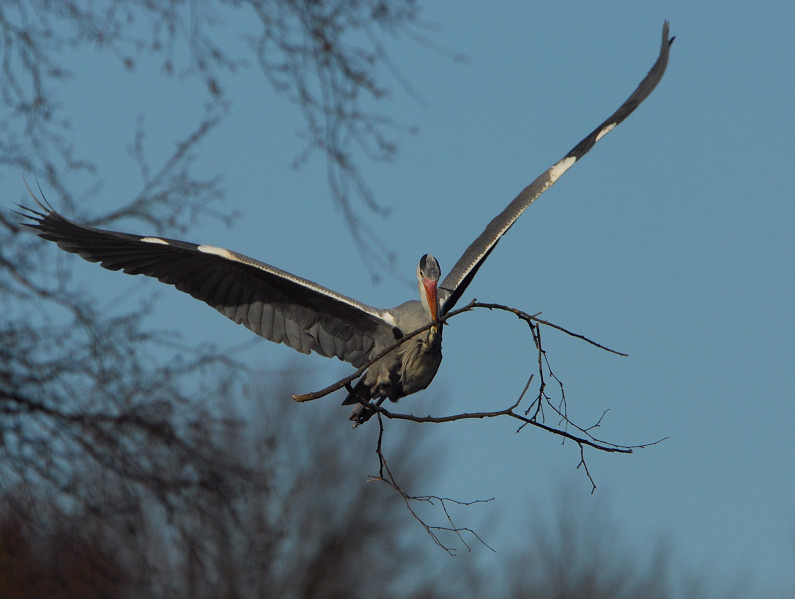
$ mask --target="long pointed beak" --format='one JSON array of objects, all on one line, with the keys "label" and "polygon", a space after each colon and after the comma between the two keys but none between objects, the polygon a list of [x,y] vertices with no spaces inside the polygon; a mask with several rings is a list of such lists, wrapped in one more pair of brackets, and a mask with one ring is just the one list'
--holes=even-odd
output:
[{"label": "long pointed beak", "polygon": [[[423,286],[430,311],[431,318],[433,322],[438,324],[438,305],[437,282],[423,277],[422,282]],[[437,330],[438,326],[434,326],[433,329]]]}]

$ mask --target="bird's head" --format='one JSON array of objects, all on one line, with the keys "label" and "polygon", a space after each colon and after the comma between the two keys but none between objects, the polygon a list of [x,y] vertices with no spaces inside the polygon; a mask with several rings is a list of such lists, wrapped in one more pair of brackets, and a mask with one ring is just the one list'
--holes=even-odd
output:
[{"label": "bird's head", "polygon": [[[417,269],[417,276],[421,301],[431,321],[438,322],[438,316],[439,308],[437,291],[437,287],[441,272],[438,262],[435,257],[429,254],[424,254],[420,260]],[[434,326],[434,331],[438,328]]]}]

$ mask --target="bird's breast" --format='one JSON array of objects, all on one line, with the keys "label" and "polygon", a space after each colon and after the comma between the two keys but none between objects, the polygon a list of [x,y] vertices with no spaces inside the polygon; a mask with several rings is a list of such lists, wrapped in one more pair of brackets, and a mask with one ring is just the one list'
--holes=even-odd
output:
[{"label": "bird's breast", "polygon": [[400,361],[400,380],[402,384],[402,395],[409,395],[426,388],[432,381],[437,372],[442,360],[441,341],[442,341],[441,328],[437,331],[429,330],[427,334],[422,334],[404,344],[401,348],[405,348],[401,353],[399,349]]}]

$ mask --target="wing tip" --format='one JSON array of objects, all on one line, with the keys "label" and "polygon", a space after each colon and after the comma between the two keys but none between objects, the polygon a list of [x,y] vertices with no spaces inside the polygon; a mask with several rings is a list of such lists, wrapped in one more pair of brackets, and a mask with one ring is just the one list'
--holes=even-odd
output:
[{"label": "wing tip", "polygon": [[670,21],[666,19],[663,24],[662,33],[662,44],[663,48],[671,46],[676,38],[676,36],[671,36],[669,39],[670,27]]},{"label": "wing tip", "polygon": [[23,173],[22,175],[22,179],[25,186],[28,192],[35,203],[47,214],[51,213],[56,211],[52,207],[47,200],[45,195],[39,183],[37,178],[35,179],[37,188],[41,196],[41,200],[34,194],[30,187]]}]

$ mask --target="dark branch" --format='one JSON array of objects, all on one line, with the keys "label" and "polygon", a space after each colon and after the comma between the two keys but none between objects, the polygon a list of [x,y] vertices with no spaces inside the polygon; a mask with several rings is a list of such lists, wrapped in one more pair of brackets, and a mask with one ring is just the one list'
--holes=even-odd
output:
[{"label": "dark branch", "polygon": [[[445,543],[440,535],[447,533],[455,535],[468,550],[472,550],[464,537],[465,534],[471,535],[484,546],[494,551],[474,530],[466,527],[460,527],[455,524],[447,506],[449,504],[468,506],[480,503],[487,503],[493,501],[493,498],[468,501],[462,501],[434,495],[411,495],[402,489],[392,474],[382,450],[382,443],[384,431],[383,422],[379,414],[379,435],[376,451],[379,461],[379,475],[370,477],[368,481],[380,481],[386,483],[401,496],[409,513],[419,523],[434,542],[438,546],[452,556],[457,554],[456,548]],[[449,525],[430,525],[413,509],[413,504],[419,502],[435,506],[438,502]]]},{"label": "dark branch", "polygon": [[[521,310],[500,304],[488,303],[483,303],[472,300],[469,304],[458,309],[450,311],[439,320],[445,325],[449,319],[462,313],[470,311],[476,308],[485,308],[491,310],[497,309],[512,313],[532,327],[532,323],[538,323],[558,330],[611,353],[625,357],[628,355],[608,348],[578,333],[574,333],[563,327],[538,318],[539,313],[532,315]],[[298,394],[291,396],[295,401],[302,402],[318,399],[344,387],[360,376],[376,362],[389,353],[419,334],[430,329],[435,323],[429,322],[428,324],[406,335],[384,350],[376,355],[350,375],[318,391],[305,394]]]},{"label": "dark branch", "polygon": [[[595,436],[594,431],[599,428],[608,410],[605,410],[594,424],[584,427],[576,424],[569,418],[564,383],[553,372],[541,339],[541,326],[547,326],[588,343],[598,348],[620,356],[627,355],[600,344],[583,335],[537,317],[541,313],[531,314],[505,305],[473,301],[459,309],[450,312],[440,320],[445,325],[450,318],[477,308],[506,311],[515,315],[529,326],[533,343],[537,352],[537,372],[530,375],[520,395],[512,405],[500,410],[462,413],[445,416],[418,416],[411,414],[393,412],[376,403],[369,403],[368,408],[379,415],[380,434],[377,452],[379,456],[380,474],[376,478],[392,485],[404,499],[410,512],[420,521],[437,544],[449,551],[448,547],[441,543],[435,533],[441,530],[457,532],[457,527],[439,529],[429,528],[410,507],[408,499],[415,499],[402,491],[389,470],[381,449],[381,438],[383,434],[383,423],[381,416],[391,419],[435,424],[466,420],[505,417],[512,418],[520,422],[517,432],[529,425],[576,443],[580,450],[580,463],[592,486],[592,493],[597,487],[586,464],[584,451],[586,447],[609,453],[631,454],[633,450],[648,447],[659,443],[665,439],[634,445],[617,444]],[[292,397],[297,401],[307,401],[324,396],[349,384],[364,373],[370,366],[403,343],[432,327],[435,323],[429,323],[425,326],[414,331],[375,356],[353,374],[317,392]],[[521,413],[517,411],[537,373],[538,391],[534,400]],[[546,375],[555,380],[560,390],[560,402],[555,406],[546,390]],[[560,418],[558,426],[546,425],[544,410],[545,406]],[[444,501],[451,500],[433,497],[444,506]]]},{"label": "dark branch", "polygon": [[521,398],[511,406],[502,410],[464,413],[440,417],[424,416],[392,412],[380,406],[373,406],[373,409],[389,419],[404,420],[421,423],[442,423],[463,420],[491,418],[506,416],[513,418],[522,422],[520,429],[526,425],[532,425],[575,442],[582,446],[587,446],[606,452],[631,454],[633,450],[648,447],[664,441],[668,437],[651,442],[633,445],[621,445],[599,439],[590,435],[589,431],[596,427],[598,423],[587,428],[580,428],[566,418],[565,422],[583,432],[584,436],[578,436],[561,429],[555,428],[538,421],[535,417],[527,417],[514,411],[521,401]]}]

